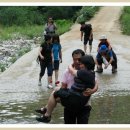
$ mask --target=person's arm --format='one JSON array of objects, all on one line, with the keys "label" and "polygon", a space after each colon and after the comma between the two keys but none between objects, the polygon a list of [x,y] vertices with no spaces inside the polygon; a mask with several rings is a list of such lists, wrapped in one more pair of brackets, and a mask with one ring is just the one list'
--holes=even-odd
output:
[{"label": "person's arm", "polygon": [[48,25],[46,22],[44,29],[46,31],[47,31]]},{"label": "person's arm", "polygon": [[110,43],[107,39],[108,47],[108,49],[111,50],[112,48]]},{"label": "person's arm", "polygon": [[97,51],[98,53],[101,45],[101,41],[100,41],[97,48]]},{"label": "person's arm", "polygon": [[62,51],[60,49],[59,55],[60,59],[60,63],[62,63]]},{"label": "person's arm", "polygon": [[53,65],[54,63],[54,59],[53,48],[51,51],[52,63]]},{"label": "person's arm", "polygon": [[89,96],[94,93],[98,90],[98,81],[99,80],[95,79],[95,85],[93,89],[89,88],[85,89],[87,90],[83,92],[84,97],[85,96]]},{"label": "person's arm", "polygon": [[111,50],[109,50],[109,53],[110,59],[107,65],[106,64],[104,68],[107,69],[109,65],[113,62],[113,55]]},{"label": "person's arm", "polygon": [[42,51],[42,47],[40,47],[39,51],[39,55],[42,60],[44,59],[44,57],[41,53]]},{"label": "person's arm", "polygon": [[83,31],[81,31],[81,40],[82,42],[83,35]]},{"label": "person's arm", "polygon": [[69,65],[68,70],[69,68],[69,71],[72,75],[77,76],[77,70],[74,69],[72,65],[73,64]]},{"label": "person's arm", "polygon": [[91,28],[89,39],[90,41],[92,38],[93,32],[92,34],[93,30]]},{"label": "person's arm", "polygon": [[60,43],[59,45],[59,53],[60,63],[62,63],[62,48]]},{"label": "person's arm", "polygon": [[61,81],[61,88],[67,88],[68,87],[67,84],[68,80],[67,79],[67,75],[68,71],[67,73],[68,70],[66,70],[63,74]]},{"label": "person's arm", "polygon": [[54,24],[54,29],[57,30],[57,27],[55,23]]},{"label": "person's arm", "polygon": [[96,56],[95,60],[95,64],[96,64],[98,68],[99,66],[97,59],[102,57],[100,56],[99,52]]}]

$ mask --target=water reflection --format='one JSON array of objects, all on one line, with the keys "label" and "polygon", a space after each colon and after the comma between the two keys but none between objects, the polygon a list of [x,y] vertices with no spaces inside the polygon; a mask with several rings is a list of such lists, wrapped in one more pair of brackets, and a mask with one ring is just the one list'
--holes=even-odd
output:
[{"label": "water reflection", "polygon": [[130,111],[129,113],[130,106],[129,99],[130,101],[130,96],[111,96],[105,95],[107,96],[96,98],[94,99],[92,103],[93,105],[93,109],[91,113],[90,122],[88,123],[93,124],[129,124],[130,122]]}]

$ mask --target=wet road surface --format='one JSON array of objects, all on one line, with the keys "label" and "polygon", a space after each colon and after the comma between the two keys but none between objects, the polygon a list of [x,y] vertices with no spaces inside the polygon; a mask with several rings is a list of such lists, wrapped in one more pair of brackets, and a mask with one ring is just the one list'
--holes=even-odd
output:
[{"label": "wet road surface", "polygon": [[[35,120],[35,117],[39,115],[34,111],[34,110],[46,104],[48,97],[52,90],[46,88],[47,84],[46,75],[46,73],[42,80],[43,85],[40,87],[37,85],[38,83],[39,65],[38,65],[35,60],[32,64],[31,68],[26,67],[26,72],[20,76],[16,77],[15,78],[6,76],[7,77],[2,77],[0,81],[0,105],[1,103],[0,110],[0,119],[1,117],[0,123],[3,124],[35,124],[40,123]],[[100,124],[112,124],[116,124],[129,123],[130,121],[129,116],[130,118],[129,110],[130,106],[129,102],[130,96],[129,98],[130,90],[130,82],[129,78],[130,72],[129,61],[123,59],[121,55],[119,53],[118,55],[118,50],[116,50],[118,58],[118,73],[114,74],[111,73],[111,66],[101,74],[96,74],[96,75],[99,80],[99,89],[92,97],[92,104],[93,108],[91,112],[90,121],[89,123]],[[79,41],[71,41],[72,47],[74,48],[67,48],[67,44],[66,47],[67,49],[63,51],[63,62],[60,66],[60,78],[62,77],[62,73],[72,61],[71,55],[72,51],[78,47],[78,48],[82,48],[82,43]],[[63,108],[59,103],[58,105],[53,112],[52,121],[49,123],[59,124],[63,124]],[[92,54],[95,58],[96,52],[96,47],[97,41],[94,41],[93,46],[93,50]],[[30,70],[38,70],[35,73]]]}]

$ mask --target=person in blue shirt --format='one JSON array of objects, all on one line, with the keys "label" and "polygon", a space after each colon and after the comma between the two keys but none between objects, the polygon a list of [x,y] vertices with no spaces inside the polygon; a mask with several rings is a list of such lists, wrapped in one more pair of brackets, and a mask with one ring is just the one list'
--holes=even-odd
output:
[{"label": "person in blue shirt", "polygon": [[[115,52],[113,50],[109,50],[106,46],[107,45],[101,45],[101,47],[100,47],[98,52],[96,56],[96,61],[95,59],[97,66],[97,71],[95,72],[102,73],[103,72],[102,63],[106,64],[105,65],[104,70],[105,68],[106,70],[111,63],[112,69],[112,73],[118,72],[117,71],[117,58]],[[104,60],[105,58],[106,62]]]},{"label": "person in blue shirt", "polygon": [[62,63],[62,53],[61,49],[62,49],[60,42],[59,35],[55,34],[52,39],[52,43],[53,45],[52,49],[53,57],[53,69],[55,72],[55,85],[59,84],[58,78],[59,74],[59,64]]}]

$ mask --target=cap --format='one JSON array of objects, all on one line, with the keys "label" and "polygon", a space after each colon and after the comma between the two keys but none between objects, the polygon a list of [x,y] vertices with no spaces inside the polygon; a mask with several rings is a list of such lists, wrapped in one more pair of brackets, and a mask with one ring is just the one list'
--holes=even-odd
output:
[{"label": "cap", "polygon": [[107,36],[105,35],[101,35],[100,39],[102,40],[103,39],[107,39]]}]

